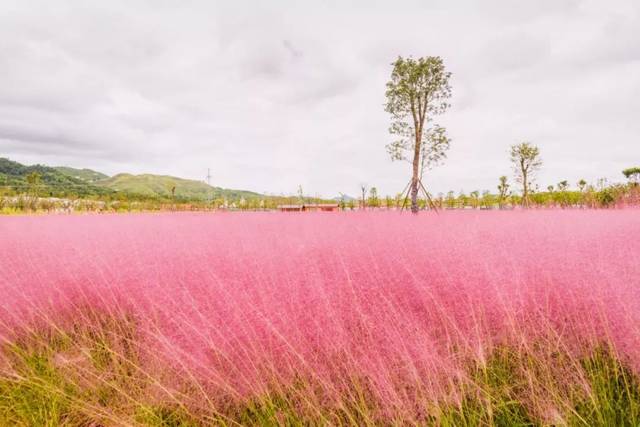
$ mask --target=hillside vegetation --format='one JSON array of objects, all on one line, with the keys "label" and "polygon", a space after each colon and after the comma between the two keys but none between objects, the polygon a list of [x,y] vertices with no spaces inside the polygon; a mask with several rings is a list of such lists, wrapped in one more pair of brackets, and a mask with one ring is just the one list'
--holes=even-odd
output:
[{"label": "hillside vegetation", "polygon": [[69,176],[89,182],[95,182],[107,179],[109,176],[100,172],[85,168],[81,169],[74,168],[63,166],[54,167],[55,170]]},{"label": "hillside vegetation", "polygon": [[80,169],[63,166],[53,167],[42,165],[26,165],[4,158],[0,158],[0,195],[11,196],[26,194],[39,197],[83,198],[94,197],[106,199],[161,200],[174,199],[181,202],[215,200],[237,201],[264,198],[261,194],[248,191],[229,189],[211,186],[203,182],[164,175],[146,174],[136,175],[125,173],[118,174],[112,177],[100,172],[86,168]]},{"label": "hillside vegetation", "polygon": [[42,165],[33,165],[29,166],[18,163],[5,158],[0,158],[0,190],[4,193],[14,193],[18,194],[30,192],[35,195],[42,197],[71,197],[105,196],[114,193],[110,188],[95,185],[83,179],[72,176],[55,168]]},{"label": "hillside vegetation", "polygon": [[254,198],[261,197],[260,194],[248,191],[224,189],[219,187],[213,187],[201,181],[184,179],[171,176],[147,174],[135,175],[123,173],[99,182],[98,184],[102,186],[113,190],[120,191],[151,197],[171,197],[173,188],[175,187],[175,197],[182,199],[199,200],[222,198],[234,199],[247,198]]}]

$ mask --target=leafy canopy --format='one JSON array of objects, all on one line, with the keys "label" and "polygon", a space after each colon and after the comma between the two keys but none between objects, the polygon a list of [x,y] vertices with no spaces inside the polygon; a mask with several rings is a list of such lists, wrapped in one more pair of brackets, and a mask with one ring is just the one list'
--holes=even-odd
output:
[{"label": "leafy canopy", "polygon": [[542,161],[539,156],[540,154],[538,147],[527,142],[524,142],[511,147],[510,157],[513,164],[518,182],[521,182],[534,174],[542,165]]},{"label": "leafy canopy", "polygon": [[499,184],[497,187],[499,194],[500,199],[503,199],[507,194],[509,190],[510,186],[507,176],[500,176],[499,179]]},{"label": "leafy canopy", "polygon": [[392,123],[388,131],[398,139],[386,146],[387,150],[393,160],[409,160],[409,156],[415,163],[417,154],[422,168],[438,162],[445,157],[450,141],[446,134],[445,128],[433,123],[434,116],[444,113],[450,105],[447,101],[451,95],[451,88],[449,84],[450,73],[445,70],[444,63],[440,57],[426,57],[417,59],[400,57],[394,62],[391,78],[387,85],[385,110],[392,115]]},{"label": "leafy canopy", "polygon": [[640,167],[632,167],[626,169],[622,171],[623,175],[628,179],[634,182],[636,182],[640,181]]}]

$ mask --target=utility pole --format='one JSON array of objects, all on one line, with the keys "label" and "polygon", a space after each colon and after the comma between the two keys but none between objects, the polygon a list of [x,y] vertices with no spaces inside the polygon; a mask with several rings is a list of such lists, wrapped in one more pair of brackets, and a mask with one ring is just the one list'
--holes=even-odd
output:
[{"label": "utility pole", "polygon": [[[208,168],[207,171],[206,181],[208,186],[210,187],[211,186],[210,181],[211,181],[210,168]],[[207,190],[207,204],[210,205],[211,203],[212,196],[210,188],[208,189]]]}]

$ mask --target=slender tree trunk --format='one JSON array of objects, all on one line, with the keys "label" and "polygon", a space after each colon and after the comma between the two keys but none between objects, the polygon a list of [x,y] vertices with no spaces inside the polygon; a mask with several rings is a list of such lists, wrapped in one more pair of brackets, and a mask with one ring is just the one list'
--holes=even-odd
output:
[{"label": "slender tree trunk", "polygon": [[523,171],[523,207],[528,208],[529,206],[528,184],[527,176],[526,172]]},{"label": "slender tree trunk", "polygon": [[365,210],[366,210],[366,190],[363,186],[361,189],[362,191],[362,209]]},{"label": "slender tree trunk", "polygon": [[420,168],[421,140],[421,131],[416,131],[416,139],[415,143],[414,156],[412,166],[413,171],[410,192],[411,190],[411,212],[415,214],[419,212],[418,201],[419,180]]}]

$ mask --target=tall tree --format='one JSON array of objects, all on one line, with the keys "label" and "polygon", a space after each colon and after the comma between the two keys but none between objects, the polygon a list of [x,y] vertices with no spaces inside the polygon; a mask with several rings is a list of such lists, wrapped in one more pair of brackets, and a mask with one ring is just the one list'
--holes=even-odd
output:
[{"label": "tall tree", "polygon": [[522,203],[523,207],[530,207],[530,187],[537,171],[542,165],[539,148],[527,142],[523,143],[511,146],[510,155],[511,161],[513,164],[517,182],[522,183]]},{"label": "tall tree", "polygon": [[451,95],[451,88],[449,84],[450,73],[446,71],[441,57],[407,58],[399,57],[394,63],[390,81],[387,84],[385,110],[391,114],[392,120],[389,132],[398,139],[386,146],[387,150],[393,160],[406,160],[412,163],[412,177],[410,185],[411,209],[414,214],[418,212],[418,195],[421,176],[424,170],[444,158],[449,147],[450,141],[446,134],[446,129],[432,122],[434,117],[445,112],[450,106],[447,101]]}]

